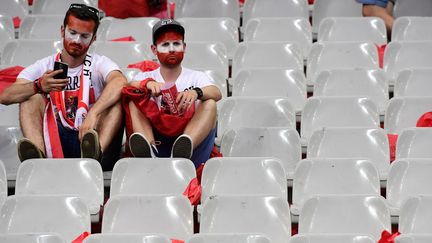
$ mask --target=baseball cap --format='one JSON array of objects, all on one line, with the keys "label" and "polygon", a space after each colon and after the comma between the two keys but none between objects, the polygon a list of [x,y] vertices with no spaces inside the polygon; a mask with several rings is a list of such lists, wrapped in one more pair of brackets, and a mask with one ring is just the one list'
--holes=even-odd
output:
[{"label": "baseball cap", "polygon": [[178,22],[176,20],[170,19],[162,19],[154,25],[152,30],[153,40],[154,45],[159,35],[169,30],[173,30],[179,32],[184,38],[184,35],[185,31],[183,26]]}]

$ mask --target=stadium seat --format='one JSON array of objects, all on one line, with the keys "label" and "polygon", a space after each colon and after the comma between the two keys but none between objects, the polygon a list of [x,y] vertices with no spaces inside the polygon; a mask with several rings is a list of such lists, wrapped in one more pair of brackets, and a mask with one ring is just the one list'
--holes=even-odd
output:
[{"label": "stadium seat", "polygon": [[331,18],[326,18],[321,21],[318,32],[318,42],[331,41],[346,41],[367,42],[371,42],[380,46],[386,44],[387,44],[387,34],[385,24],[383,20],[379,18],[375,17],[335,17]]},{"label": "stadium seat", "polygon": [[384,59],[384,69],[386,73],[390,83],[395,81],[399,73],[405,69],[418,68],[432,68],[432,63],[430,62],[430,58],[432,55],[432,41],[423,41],[401,42],[393,41],[385,48]]},{"label": "stadium seat", "polygon": [[[307,57],[312,46],[312,37],[311,26],[307,18],[293,18],[281,17],[279,18],[256,18],[249,20],[245,28],[243,37],[245,42],[255,41],[262,42],[294,42],[300,47],[303,57]],[[263,5],[269,5],[267,2]],[[291,1],[283,1],[287,3]],[[279,27],[283,25],[283,29]]]},{"label": "stadium seat", "polygon": [[198,70],[210,70],[218,72],[226,78],[228,78],[229,72],[229,65],[227,53],[227,50],[223,44],[217,42],[213,43],[207,42],[188,42],[187,45],[182,65],[187,68]]},{"label": "stadium seat", "polygon": [[326,97],[331,96],[349,96],[366,97],[373,101],[378,107],[380,114],[384,114],[389,98],[388,83],[384,71],[377,69],[334,69],[320,72],[317,77],[314,84],[314,96],[318,97],[322,96]]},{"label": "stadium seat", "polygon": [[394,88],[394,97],[409,96],[428,96],[432,97],[432,94],[429,92],[432,88],[432,82],[430,82],[430,78],[432,75],[432,68],[427,69],[407,69],[400,72],[395,81]]},{"label": "stadium seat", "polygon": [[394,8],[393,15],[397,18],[405,16],[428,16],[428,17],[432,16],[432,2],[429,0],[396,0]]},{"label": "stadium seat", "polygon": [[384,127],[389,133],[393,134],[397,134],[401,133],[403,129],[412,127],[416,127],[417,121],[424,113],[432,111],[432,97],[393,97],[390,101],[386,111],[384,122]]},{"label": "stadium seat", "polygon": [[222,136],[226,130],[241,127],[286,127],[295,128],[296,124],[295,112],[290,103],[288,98],[276,97],[229,97],[221,101],[223,102],[219,105],[217,135]]},{"label": "stadium seat", "polygon": [[0,208],[4,203],[8,195],[8,185],[6,170],[4,165],[2,161],[0,159]]},{"label": "stadium seat", "polygon": [[25,161],[19,166],[16,180],[15,195],[56,195],[69,194],[79,196],[86,204],[91,214],[97,214],[104,201],[103,174],[101,166],[98,161],[91,159],[30,159]]},{"label": "stadium seat", "polygon": [[155,24],[160,20],[154,17],[140,17],[123,19],[119,19],[111,17],[106,17],[101,20],[97,36],[99,40],[107,41],[124,37],[132,36],[136,41],[142,42],[149,49],[151,44],[153,44],[152,37],[152,29]]},{"label": "stadium seat", "polygon": [[380,125],[380,120],[377,106],[368,98],[354,97],[312,97],[307,100],[302,113],[301,122],[301,130],[300,134],[303,142],[307,142],[314,131],[320,130],[324,127],[361,127],[378,128]]},{"label": "stadium seat", "polygon": [[396,158],[401,159],[408,158],[406,159],[415,158],[428,158],[432,159],[432,151],[430,148],[429,144],[432,139],[432,128],[426,127],[417,127],[415,128],[408,128],[403,130],[401,134],[399,134],[396,147]]},{"label": "stadium seat", "polygon": [[262,69],[252,68],[254,69],[242,69],[234,78],[232,92],[232,96],[272,96],[287,97],[290,101],[296,111],[299,112],[303,109],[307,96],[306,82],[303,71],[298,70],[266,68]]},{"label": "stadium seat", "polygon": [[279,159],[282,163],[287,179],[292,179],[296,165],[301,159],[302,152],[299,134],[295,129],[288,127],[259,127],[255,128],[247,127],[237,127],[239,128],[229,130],[223,135],[220,148],[222,154],[227,157],[274,157]]},{"label": "stadium seat", "polygon": [[11,41],[6,44],[2,53],[1,59],[1,64],[6,65],[14,65],[27,66],[32,64],[38,60],[47,56],[52,55],[61,51],[63,47],[62,41],[46,40],[14,40],[16,41]]},{"label": "stadium seat", "polygon": [[19,31],[19,39],[48,39],[57,40],[61,39],[61,27],[63,24],[64,15],[30,15],[25,17],[22,22]]},{"label": "stadium seat", "polygon": [[271,243],[270,239],[267,237],[261,234],[243,234],[235,233],[227,234],[229,233],[213,234],[205,234],[199,233],[201,234],[195,234],[185,243],[218,243],[222,242],[227,243],[238,243],[242,242],[253,243]]},{"label": "stadium seat", "polygon": [[241,69],[262,68],[283,68],[288,69],[303,70],[303,57],[299,46],[295,43],[279,42],[241,42],[239,45],[235,53],[232,64],[232,77],[235,77]]},{"label": "stadium seat", "polygon": [[24,233],[20,234],[0,234],[0,242],[9,243],[61,243],[65,243],[65,242],[62,237],[57,234],[42,234],[44,233],[39,234]]},{"label": "stadium seat", "polygon": [[283,17],[296,17],[308,19],[309,17],[309,9],[308,5],[307,0],[269,0],[265,1],[255,0],[247,0],[243,7],[243,24],[244,26],[248,25],[250,20],[254,18],[260,18]]},{"label": "stadium seat", "polygon": [[431,226],[432,220],[432,196],[419,196],[417,197],[413,197],[406,200],[401,207],[398,225],[398,230],[402,235],[411,234],[432,234]]},{"label": "stadium seat", "polygon": [[126,78],[127,78],[128,82],[134,81],[138,81],[133,79],[137,74],[141,72],[141,70],[136,68],[121,68],[121,71]]},{"label": "stadium seat", "polygon": [[[154,56],[150,49],[148,45],[141,42],[121,42],[100,41],[93,43],[95,52],[102,54],[110,58],[122,68],[124,68],[131,64],[139,62],[146,60],[150,60],[154,59]],[[127,53],[127,55],[124,54]]]},{"label": "stadium seat", "polygon": [[210,43],[218,42],[222,43],[225,47],[227,51],[227,55],[230,60],[233,56],[239,42],[239,34],[237,22],[230,18],[182,18],[177,20],[183,25],[186,30],[185,35],[185,41],[187,45],[190,42],[212,42]]},{"label": "stadium seat", "polygon": [[171,243],[171,241],[168,237],[161,235],[156,235],[136,234],[93,234],[89,236],[82,242],[85,243],[116,243],[120,242],[125,243]]},{"label": "stadium seat", "polygon": [[224,17],[231,18],[236,21],[238,27],[240,24],[240,8],[238,0],[214,0],[210,1],[194,0],[183,0],[181,1],[177,1],[175,7],[175,18],[193,17],[197,17],[201,18],[203,17],[207,18]]},{"label": "stadium seat", "polygon": [[204,167],[201,180],[202,190],[201,202],[202,204],[212,196],[241,196],[246,195],[269,196],[274,196],[282,198],[287,201],[287,181],[281,161],[275,158],[255,157],[243,157],[239,158],[227,157],[222,158],[212,158],[207,161]]},{"label": "stadium seat", "polygon": [[14,126],[18,127],[20,126],[19,119],[19,104],[5,105],[0,104],[0,114],[2,118],[1,120],[0,118],[0,126],[7,126],[11,127]]},{"label": "stadium seat", "polygon": [[409,17],[403,17],[397,18],[393,25],[392,32],[392,41],[432,41],[432,17],[415,17],[411,16]]},{"label": "stadium seat", "polygon": [[288,201],[279,197],[267,196],[263,197],[259,196],[220,196],[218,197],[212,197],[207,200],[203,206],[200,224],[200,233],[243,233],[264,234],[270,239],[272,243],[282,243],[287,241],[291,236],[291,222]]},{"label": "stadium seat", "polygon": [[0,230],[0,234],[31,233],[55,233],[61,236],[66,242],[70,242],[85,232],[90,232],[90,214],[86,205],[80,198],[73,196],[31,196],[16,195],[9,196],[1,209]]},{"label": "stadium seat", "polygon": [[6,173],[8,180],[15,181],[18,168],[21,163],[18,157],[17,150],[17,143],[22,137],[21,131],[19,127],[12,126],[8,126],[0,125],[0,159],[3,163],[6,170]]},{"label": "stadium seat", "polygon": [[404,234],[399,236],[395,239],[395,243],[428,243],[432,242],[432,234]]},{"label": "stadium seat", "polygon": [[[208,75],[214,80],[216,85],[220,90],[222,94],[222,98],[224,98],[228,96],[228,91],[227,76],[224,71],[224,73],[223,73],[213,70],[206,70],[199,70],[201,71],[202,71]],[[200,69],[196,69],[198,70]]]},{"label": "stadium seat", "polygon": [[168,236],[170,239],[185,240],[192,236],[193,232],[193,208],[187,198],[182,195],[155,195],[151,196],[135,195],[124,195],[122,196],[115,196],[110,198],[105,206],[104,216],[102,222],[102,234],[109,233],[138,233],[161,234]]},{"label": "stadium seat", "polygon": [[15,37],[14,27],[13,25],[12,18],[8,16],[1,16],[0,14],[0,55],[3,51],[3,48],[7,42],[11,41],[16,38]]},{"label": "stadium seat", "polygon": [[367,235],[349,234],[307,234],[305,235],[296,235],[291,238],[289,242],[290,243],[377,243],[371,237]]},{"label": "stadium seat", "polygon": [[335,69],[356,69],[360,68],[367,69],[379,69],[379,64],[377,47],[372,42],[318,42],[313,44],[308,60],[307,69],[307,78],[309,83],[314,83],[318,75],[321,71]]},{"label": "stadium seat", "polygon": [[312,24],[313,22],[312,29],[313,33],[318,33],[319,26],[322,20],[327,17],[362,17],[362,5],[354,1],[327,0],[314,0],[314,7],[312,17]]},{"label": "stadium seat", "polygon": [[299,234],[350,234],[369,235],[376,241],[381,238],[381,234],[384,229],[391,233],[391,220],[389,210],[383,197],[375,195],[323,195],[308,199],[304,204],[301,210],[299,220]]},{"label": "stadium seat", "polygon": [[65,0],[61,1],[55,0],[35,0],[33,4],[32,13],[33,14],[43,15],[47,15],[51,14],[51,15],[67,13],[66,12],[72,3],[80,3],[88,5],[97,8],[98,4],[98,0]]},{"label": "stadium seat", "polygon": [[112,174],[110,192],[110,196],[125,195],[131,194],[144,195],[169,194],[183,194],[183,193],[191,180],[196,177],[195,167],[191,161],[186,159],[182,159],[160,158],[156,159],[148,158],[124,158],[116,162]]},{"label": "stadium seat", "polygon": [[379,174],[380,180],[386,180],[390,165],[389,148],[388,140],[386,132],[380,128],[346,127],[348,128],[325,128],[316,132],[311,136],[307,152],[307,158],[361,158],[370,160],[376,168]]},{"label": "stadium seat", "polygon": [[18,17],[22,19],[29,14],[29,9],[28,0],[5,0],[7,1],[2,1],[2,5],[0,9],[0,15],[3,16],[14,17]]},{"label": "stadium seat", "polygon": [[294,173],[293,188],[293,203],[291,207],[291,211],[294,215],[298,215],[305,201],[310,198],[315,196],[324,194],[341,195],[357,194],[370,195],[380,195],[380,181],[377,169],[369,160],[352,158],[340,159],[334,159],[317,158],[313,159],[306,159],[299,162]]},{"label": "stadium seat", "polygon": [[404,201],[411,197],[422,195],[432,196],[432,189],[431,187],[432,179],[431,175],[432,171],[432,159],[418,159],[411,158],[407,159],[399,159],[392,163],[390,169],[387,181],[386,191],[387,193],[386,198],[392,215],[399,215],[399,211]]}]

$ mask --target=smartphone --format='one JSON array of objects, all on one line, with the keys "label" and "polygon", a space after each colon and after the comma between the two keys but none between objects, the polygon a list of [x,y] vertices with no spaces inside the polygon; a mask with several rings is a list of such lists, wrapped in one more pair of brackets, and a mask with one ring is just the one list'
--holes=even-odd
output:
[{"label": "smartphone", "polygon": [[54,66],[54,71],[57,70],[63,70],[63,72],[58,74],[54,76],[54,79],[65,79],[67,78],[68,70],[68,64],[61,62],[55,61]]}]

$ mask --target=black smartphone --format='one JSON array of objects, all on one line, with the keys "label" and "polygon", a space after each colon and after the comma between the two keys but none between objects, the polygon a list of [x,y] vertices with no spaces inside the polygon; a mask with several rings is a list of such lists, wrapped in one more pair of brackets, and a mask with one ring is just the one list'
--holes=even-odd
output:
[{"label": "black smartphone", "polygon": [[61,62],[55,61],[54,66],[54,71],[57,70],[63,70],[63,72],[58,74],[54,76],[54,79],[65,79],[67,78],[68,70],[68,64]]}]

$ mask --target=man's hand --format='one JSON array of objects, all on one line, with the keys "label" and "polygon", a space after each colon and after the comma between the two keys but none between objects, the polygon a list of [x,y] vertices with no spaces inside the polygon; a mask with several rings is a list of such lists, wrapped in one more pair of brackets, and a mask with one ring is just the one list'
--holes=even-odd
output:
[{"label": "man's hand", "polygon": [[82,140],[82,138],[85,132],[92,129],[97,130],[97,126],[99,118],[99,116],[97,115],[90,109],[87,114],[87,115],[85,119],[79,128],[79,139]]},{"label": "man's hand", "polygon": [[149,81],[148,83],[147,81],[146,88],[149,90],[153,96],[158,97],[160,94],[161,96],[161,88],[165,85],[164,83],[160,83],[156,81]]},{"label": "man's hand", "polygon": [[60,91],[64,89],[68,84],[69,79],[55,79],[53,78],[54,76],[63,72],[63,70],[59,70],[53,71],[51,70],[47,70],[42,76],[39,81],[41,88],[43,92],[48,93],[52,91]]},{"label": "man's hand", "polygon": [[178,105],[179,108],[179,112],[182,113],[188,110],[191,106],[195,104],[195,102],[197,99],[198,95],[196,91],[194,90],[186,90],[188,91],[180,92],[177,95],[176,101]]}]

